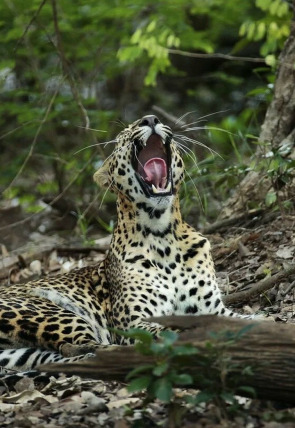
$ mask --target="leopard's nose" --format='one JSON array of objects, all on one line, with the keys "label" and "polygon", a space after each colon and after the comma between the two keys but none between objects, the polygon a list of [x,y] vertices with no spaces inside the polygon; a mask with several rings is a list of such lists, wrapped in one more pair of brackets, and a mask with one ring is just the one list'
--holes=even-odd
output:
[{"label": "leopard's nose", "polygon": [[156,125],[160,123],[160,120],[154,115],[145,115],[141,120],[139,126],[148,126],[152,128],[153,129]]}]

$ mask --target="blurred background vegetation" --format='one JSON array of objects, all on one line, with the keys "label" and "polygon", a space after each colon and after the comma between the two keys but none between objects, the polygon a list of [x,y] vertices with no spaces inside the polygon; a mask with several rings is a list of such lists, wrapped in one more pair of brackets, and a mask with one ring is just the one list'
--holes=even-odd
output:
[{"label": "blurred background vegetation", "polygon": [[[271,100],[277,57],[289,33],[291,16],[291,2],[283,0],[252,0],[241,2],[234,0],[135,0],[30,0],[3,0],[0,4],[0,100],[1,206],[3,210],[21,206],[29,218],[51,206],[67,219],[59,228],[75,229],[85,237],[95,222],[109,232],[115,218],[114,197],[97,188],[92,180],[93,173],[113,149],[113,144],[106,145],[100,144],[112,139],[127,124],[146,114],[156,114],[175,130],[174,119],[182,117],[189,129],[178,127],[178,132],[202,145],[187,142],[186,166],[188,174],[181,198],[185,216],[197,226],[216,219],[222,203],[229,195],[255,160],[251,159],[257,147],[259,131],[267,106]],[[40,232],[58,229],[57,223],[47,226],[43,216],[41,223],[37,224]],[[73,223],[65,216],[66,212],[71,214]],[[19,218],[9,217],[10,224]],[[8,237],[12,229],[5,229]]]}]

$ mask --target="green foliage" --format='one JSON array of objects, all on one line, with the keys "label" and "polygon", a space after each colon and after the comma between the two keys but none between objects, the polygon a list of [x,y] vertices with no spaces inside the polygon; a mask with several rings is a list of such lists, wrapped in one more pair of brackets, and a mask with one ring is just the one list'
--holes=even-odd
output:
[{"label": "green foliage", "polygon": [[286,157],[291,151],[291,144],[285,144],[287,145],[281,146],[277,149],[268,150],[268,145],[264,147],[264,155],[257,166],[253,161],[253,167],[262,172],[269,178],[272,188],[266,195],[265,202],[266,207],[273,207],[277,205],[282,212],[293,206],[292,201],[284,200],[281,199],[281,193],[289,184],[292,185],[292,180],[295,174],[295,160]]},{"label": "green foliage", "polygon": [[[228,350],[230,346],[240,340],[254,325],[249,325],[235,333],[226,330],[216,333],[212,332],[209,339],[201,350],[188,343],[177,346],[178,333],[171,331],[162,331],[160,340],[155,342],[151,333],[140,329],[132,329],[127,332],[115,331],[125,337],[131,338],[137,341],[135,347],[140,354],[153,357],[153,362],[149,364],[144,364],[132,370],[127,377],[130,382],[128,388],[129,392],[145,391],[145,405],[156,399],[169,403],[170,411],[183,414],[183,407],[185,402],[191,406],[197,406],[202,403],[213,403],[219,406],[223,412],[236,413],[240,408],[234,395],[243,391],[250,395],[255,397],[255,391],[244,383],[248,377],[253,374],[250,366],[240,370],[239,366],[231,361]],[[180,403],[174,395],[173,388],[182,386],[189,387],[196,382],[200,387],[201,391],[195,396],[188,395]],[[197,367],[193,367],[192,356],[197,356]],[[190,375],[185,371],[190,367]]]},{"label": "green foliage", "polygon": [[171,65],[167,48],[174,47],[178,47],[180,43],[180,39],[168,28],[164,26],[159,33],[159,23],[155,20],[151,20],[145,28],[138,28],[132,36],[130,40],[132,46],[122,47],[118,52],[118,57],[121,61],[132,62],[145,53],[152,60],[147,74],[144,80],[145,84],[155,86],[156,82],[156,77],[159,72],[166,72],[167,67]]},{"label": "green foliage", "polygon": [[92,240],[88,238],[89,222],[85,216],[85,215],[81,213],[81,214],[78,215],[77,222],[77,226],[79,230],[79,235],[82,239],[83,244],[86,245],[93,245],[93,241]]},{"label": "green foliage", "polygon": [[255,20],[247,20],[241,25],[239,35],[246,38],[247,40],[255,42],[259,41],[263,41],[260,50],[261,55],[265,57],[267,64],[273,67],[276,65],[276,55],[283,45],[290,32],[290,27],[291,11],[288,4],[285,0],[256,0],[256,6],[264,12],[263,16],[259,19]]},{"label": "green foliage", "polygon": [[190,2],[186,0],[179,0],[176,4],[165,2],[157,2],[150,8],[149,13],[143,13],[136,21],[136,28],[132,35],[124,40],[124,45],[118,50],[118,57],[123,63],[134,62],[147,64],[148,70],[144,80],[144,84],[153,86],[157,83],[156,79],[159,73],[179,73],[173,66],[169,52],[176,48],[182,50],[199,50],[206,53],[213,53],[216,48],[219,37],[223,35],[225,26],[228,32],[235,31],[242,22],[241,16],[247,16],[252,8],[246,2],[237,6],[235,1],[228,1],[212,0],[208,2],[197,0]]},{"label": "green foliage", "polygon": [[[40,198],[61,192],[71,183],[68,192],[77,199],[78,207],[93,198],[95,186],[89,180],[98,162],[110,154],[109,148],[91,148],[74,155],[79,149],[113,138],[122,127],[112,120],[122,117],[126,123],[149,111],[154,103],[175,114],[183,114],[190,110],[196,110],[195,116],[230,108],[230,113],[223,113],[223,120],[212,122],[212,126],[223,128],[232,134],[223,134],[213,129],[203,139],[219,151],[225,161],[204,159],[204,164],[212,164],[206,178],[203,165],[199,174],[195,167],[190,173],[195,185],[209,183],[208,189],[202,196],[204,206],[211,214],[210,200],[220,194],[219,199],[227,196],[226,185],[234,186],[243,174],[251,149],[246,134],[256,135],[265,107],[271,98],[274,74],[269,67],[257,67],[254,74],[241,63],[215,63],[213,68],[208,61],[177,55],[186,52],[200,52],[208,54],[222,52],[242,55],[246,46],[254,57],[260,53],[271,66],[289,32],[290,14],[287,3],[282,0],[259,0],[255,2],[237,2],[233,0],[180,0],[176,3],[121,0],[79,1],[56,0],[57,17],[50,1],[33,0],[25,5],[23,0],[0,1],[0,30],[1,34],[0,59],[0,115],[2,160],[1,189],[17,188],[18,196],[33,196],[27,200],[28,209],[38,210]],[[197,198],[194,188],[189,182],[184,202],[189,207]],[[91,128],[108,132],[84,131],[88,118]],[[237,169],[233,168],[233,158],[238,161]],[[236,103],[237,92],[240,98]]]},{"label": "green foliage", "polygon": [[153,341],[153,336],[148,332],[141,330],[131,330],[123,335],[141,341],[135,345],[138,352],[144,355],[150,355],[154,356],[156,360],[155,364],[145,365],[131,371],[126,379],[136,378],[130,382],[128,388],[130,392],[146,389],[147,393],[147,402],[157,398],[164,402],[170,402],[173,392],[173,387],[191,385],[193,380],[191,376],[187,374],[178,372],[173,366],[173,361],[177,358],[197,354],[198,350],[190,345],[173,346],[178,337],[177,333],[170,331],[165,331],[161,333],[161,342],[158,343]]},{"label": "green foliage", "polygon": [[273,422],[278,423],[282,426],[281,424],[286,424],[289,422],[295,422],[295,418],[294,413],[292,410],[280,410],[282,411],[276,410],[268,410],[263,413],[263,420],[266,422]]}]

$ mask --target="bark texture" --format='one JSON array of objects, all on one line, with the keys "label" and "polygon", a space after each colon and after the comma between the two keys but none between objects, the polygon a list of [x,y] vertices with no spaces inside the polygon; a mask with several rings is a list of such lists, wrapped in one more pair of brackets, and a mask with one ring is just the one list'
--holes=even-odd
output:
[{"label": "bark texture", "polygon": [[[279,63],[272,102],[267,110],[264,122],[261,128],[261,132],[258,140],[263,143],[269,143],[270,145],[267,151],[276,150],[281,147],[290,149],[286,156],[295,160],[295,64],[295,21],[293,17],[290,34],[286,42],[279,58]],[[255,171],[251,171],[246,175],[233,195],[228,200],[224,208],[221,213],[221,218],[225,218],[238,215],[247,211],[248,207],[247,201],[259,203],[264,201],[266,194],[271,189],[271,183],[263,174]],[[257,161],[263,156],[265,150],[262,146],[258,146],[256,153]],[[294,196],[294,188],[290,185],[288,191],[288,198]]]},{"label": "bark texture", "polygon": [[[230,345],[225,345],[219,337],[218,343],[224,359],[230,359],[230,367],[234,367],[226,375],[226,384],[230,385],[239,381],[241,386],[250,386],[254,388],[258,398],[275,400],[295,404],[295,326],[291,324],[277,324],[267,321],[248,321],[207,315],[198,317],[192,316],[168,317],[154,318],[153,320],[169,327],[185,329],[180,335],[177,344],[191,343],[200,350],[206,352],[206,343],[214,341],[212,337],[212,332],[218,333],[228,331],[237,333],[246,326],[251,325],[250,329],[238,340],[234,340]],[[133,347],[122,346],[110,351],[100,350],[95,358],[71,364],[57,364],[40,367],[40,370],[54,373],[61,372],[99,379],[124,381],[128,373],[133,369],[147,363],[154,363],[155,359],[151,356],[141,355],[137,353]],[[199,388],[204,387],[198,380],[198,373],[208,370],[200,361],[200,353],[187,357],[181,364],[183,372],[195,375],[194,387]],[[251,376],[242,376],[243,369],[250,366],[255,374]],[[225,379],[224,368],[219,378]],[[241,391],[238,395],[247,395],[246,391]]]}]

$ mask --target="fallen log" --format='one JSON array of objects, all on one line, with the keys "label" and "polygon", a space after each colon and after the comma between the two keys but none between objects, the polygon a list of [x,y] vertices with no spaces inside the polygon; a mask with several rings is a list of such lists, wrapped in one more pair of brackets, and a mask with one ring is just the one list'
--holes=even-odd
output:
[{"label": "fallen log", "polygon": [[[267,321],[250,321],[206,315],[202,316],[159,317],[152,320],[171,328],[183,329],[175,345],[190,343],[200,350],[202,354],[206,353],[208,341],[219,347],[225,362],[229,359],[229,369],[226,374],[226,385],[236,385],[238,380],[239,385],[255,388],[257,398],[266,399],[295,404],[295,326],[291,324],[277,324]],[[99,350],[94,358],[71,364],[57,364],[40,366],[39,370],[55,373],[62,372],[68,374],[97,379],[125,381],[128,373],[133,369],[142,365],[156,362],[155,357],[148,355],[141,355],[131,346],[116,347],[112,350]],[[198,381],[200,371],[204,371],[204,367],[200,362],[200,353],[186,357],[181,372],[190,374],[195,378],[193,387],[202,389],[203,385]],[[246,326],[250,326],[239,339],[228,341],[228,336],[225,332],[238,335]],[[245,376],[241,374],[248,367],[252,369],[253,375]],[[247,396],[249,392],[241,390],[238,395]],[[219,378],[225,376],[224,369]],[[213,361],[212,366],[216,370]]]}]

